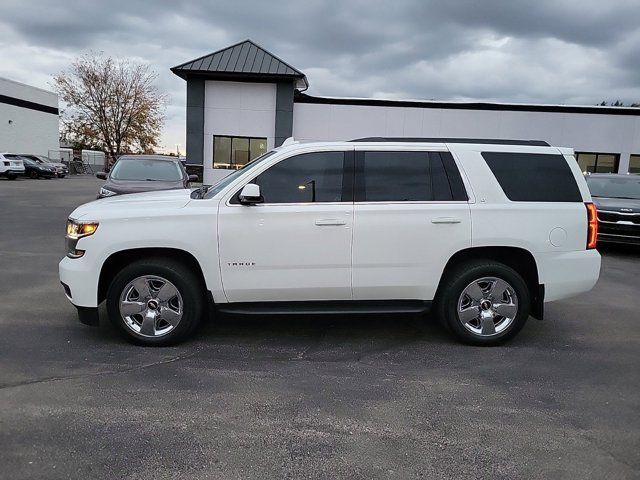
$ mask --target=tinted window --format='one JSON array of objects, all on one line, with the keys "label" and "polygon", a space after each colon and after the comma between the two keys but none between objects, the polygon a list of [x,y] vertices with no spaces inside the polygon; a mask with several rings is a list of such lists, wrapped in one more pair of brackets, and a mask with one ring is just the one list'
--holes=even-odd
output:
[{"label": "tinted window", "polygon": [[342,202],[342,195],[344,156],[344,152],[318,152],[295,156],[282,161],[271,167],[255,179],[254,183],[259,185],[265,203],[297,203],[320,202]]},{"label": "tinted window", "polygon": [[356,176],[357,188],[357,201],[429,201],[433,199],[433,193],[430,178],[430,168],[428,154],[424,152],[397,152],[380,151],[376,152],[363,152],[358,155]]},{"label": "tinted window", "polygon": [[582,202],[582,198],[572,172],[562,155],[500,152],[483,152],[482,156],[498,181],[508,199],[514,201],[549,202]]},{"label": "tinted window", "polygon": [[[433,152],[377,152],[358,152],[356,164],[356,201],[382,202],[401,201],[438,201],[467,200],[466,194],[461,191],[456,197],[452,193],[451,180],[449,172],[442,156],[449,153]],[[451,167],[451,174],[460,184],[456,183],[457,190],[460,190],[461,180],[455,164]]]},{"label": "tinted window", "polygon": [[640,199],[640,176],[622,176],[616,177],[605,177],[591,176],[587,177],[587,184],[593,197],[619,198],[624,199]]},{"label": "tinted window", "polygon": [[139,180],[162,181],[178,181],[182,180],[182,172],[179,166],[175,162],[171,161],[147,159],[135,159],[121,159],[117,161],[111,173],[110,177],[115,180]]}]

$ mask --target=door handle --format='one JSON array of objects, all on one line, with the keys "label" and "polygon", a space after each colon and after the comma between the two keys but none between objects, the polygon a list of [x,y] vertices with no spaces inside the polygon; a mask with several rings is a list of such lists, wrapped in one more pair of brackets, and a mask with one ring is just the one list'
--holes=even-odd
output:
[{"label": "door handle", "polygon": [[346,221],[342,220],[334,219],[319,219],[315,221],[315,225],[318,226],[341,226],[346,225]]},{"label": "door handle", "polygon": [[437,217],[431,219],[431,223],[436,224],[454,224],[461,223],[461,219],[456,217]]}]

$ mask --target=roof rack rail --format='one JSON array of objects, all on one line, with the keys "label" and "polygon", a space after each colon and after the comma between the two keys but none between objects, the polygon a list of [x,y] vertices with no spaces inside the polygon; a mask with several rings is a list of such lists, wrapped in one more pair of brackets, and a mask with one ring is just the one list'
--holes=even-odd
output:
[{"label": "roof rack rail", "polygon": [[426,143],[455,143],[478,144],[512,145],[533,146],[551,146],[546,141],[538,140],[523,140],[499,139],[458,138],[442,137],[442,138],[396,137],[364,137],[350,140],[350,142],[403,142]]}]

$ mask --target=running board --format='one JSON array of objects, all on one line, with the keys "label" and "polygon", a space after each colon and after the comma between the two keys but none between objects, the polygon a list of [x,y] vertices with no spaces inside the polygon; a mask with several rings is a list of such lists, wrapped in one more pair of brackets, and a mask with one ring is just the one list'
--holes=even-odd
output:
[{"label": "running board", "polygon": [[291,302],[240,302],[215,304],[216,312],[245,315],[268,315],[309,314],[315,315],[334,314],[376,314],[399,313],[426,313],[430,311],[432,301],[411,300],[367,301],[348,300],[344,301],[301,301]]}]

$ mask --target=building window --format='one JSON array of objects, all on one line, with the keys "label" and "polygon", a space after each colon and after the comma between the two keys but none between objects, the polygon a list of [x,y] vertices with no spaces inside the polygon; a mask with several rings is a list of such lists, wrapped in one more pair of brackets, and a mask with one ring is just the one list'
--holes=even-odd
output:
[{"label": "building window", "polygon": [[638,155],[631,155],[630,158],[629,169],[629,173],[635,173],[640,174],[640,154]]},{"label": "building window", "polygon": [[617,173],[619,162],[619,154],[603,153],[590,153],[582,152],[580,153],[576,153],[576,159],[583,173]]},{"label": "building window", "polygon": [[261,138],[237,137],[223,136],[213,136],[213,168],[228,169],[239,169],[247,163],[265,153],[267,149],[267,138]]}]

